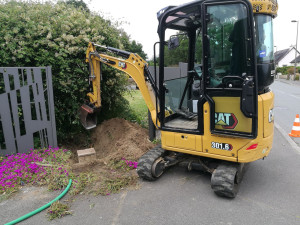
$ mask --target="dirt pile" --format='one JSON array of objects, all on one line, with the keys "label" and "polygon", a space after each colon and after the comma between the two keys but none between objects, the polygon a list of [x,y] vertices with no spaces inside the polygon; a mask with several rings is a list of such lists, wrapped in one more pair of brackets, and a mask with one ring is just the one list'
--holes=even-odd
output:
[{"label": "dirt pile", "polygon": [[95,129],[92,135],[92,142],[94,146],[96,152],[97,158],[107,162],[111,160],[119,160],[122,158],[133,160],[137,160],[141,156],[155,145],[148,140],[148,131],[136,124],[130,122],[124,119],[118,118],[114,118],[109,120],[105,121],[99,126]]},{"label": "dirt pile", "polygon": [[135,169],[127,166],[125,162],[122,158],[133,161],[137,161],[144,153],[156,145],[148,140],[148,131],[138,125],[119,118],[115,118],[103,122],[103,123],[95,128],[92,134],[92,141],[96,154],[97,159],[89,162],[72,164],[72,171],[80,177],[84,172],[84,177],[91,177],[88,179],[93,179],[92,185],[85,188],[89,193],[107,195],[111,193],[117,193],[124,188],[129,187],[135,189],[139,187],[138,182],[138,176]]}]

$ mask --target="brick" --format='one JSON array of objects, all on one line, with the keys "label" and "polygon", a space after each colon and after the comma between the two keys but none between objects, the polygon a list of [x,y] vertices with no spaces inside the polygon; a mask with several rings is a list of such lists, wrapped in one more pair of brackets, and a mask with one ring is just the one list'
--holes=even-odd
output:
[{"label": "brick", "polygon": [[77,151],[79,163],[82,163],[91,161],[95,159],[96,159],[96,153],[94,148],[88,148],[90,149],[78,150]]}]

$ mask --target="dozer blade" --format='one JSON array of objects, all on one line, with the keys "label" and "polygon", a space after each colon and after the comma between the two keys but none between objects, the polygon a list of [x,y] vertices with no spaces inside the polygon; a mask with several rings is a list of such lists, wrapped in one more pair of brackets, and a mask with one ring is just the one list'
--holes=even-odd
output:
[{"label": "dozer blade", "polygon": [[88,130],[96,127],[97,123],[97,116],[95,112],[94,113],[94,109],[89,106],[84,104],[84,105],[81,106],[79,110],[79,115],[80,121],[84,128]]}]

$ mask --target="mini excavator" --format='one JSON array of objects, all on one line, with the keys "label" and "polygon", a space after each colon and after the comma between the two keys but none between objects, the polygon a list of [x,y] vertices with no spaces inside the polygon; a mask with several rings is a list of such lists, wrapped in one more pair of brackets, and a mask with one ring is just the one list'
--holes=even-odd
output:
[{"label": "mini excavator", "polygon": [[137,173],[141,178],[152,181],[160,177],[166,169],[177,164],[187,166],[188,170],[197,169],[211,173],[211,187],[217,195],[232,198],[236,196],[241,181],[247,164],[268,156],[272,147],[274,127],[274,95],[269,87],[274,81],[275,70],[273,46],[273,30],[272,21],[277,15],[278,5],[276,0],[200,0],[177,6],[169,6],[164,8],[157,13],[159,42],[155,43],[155,48],[159,49],[159,57],[155,58],[155,65],[151,72],[147,62],[137,54],[110,47],[89,43],[86,54],[86,62],[89,63],[90,73],[89,78],[91,90],[88,94],[88,103],[82,106],[80,110],[80,118],[83,125],[87,130],[96,127],[96,114],[101,105],[101,69],[103,64],[124,72],[130,76],[136,82],[149,110],[153,123],[161,133],[161,145],[150,150],[141,157],[138,162]]}]

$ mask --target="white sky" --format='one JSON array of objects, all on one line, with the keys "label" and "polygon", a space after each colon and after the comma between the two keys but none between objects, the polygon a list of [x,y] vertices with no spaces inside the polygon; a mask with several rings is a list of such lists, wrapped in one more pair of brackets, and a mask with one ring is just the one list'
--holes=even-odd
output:
[{"label": "white sky", "polygon": [[[170,5],[181,5],[189,2],[192,0],[150,0],[152,1],[134,0],[127,1],[121,0],[86,0],[91,10],[98,12],[106,18],[115,21],[121,21],[128,22],[120,26],[130,35],[132,40],[135,40],[143,45],[143,49],[147,54],[150,59],[153,55],[153,45],[158,39],[157,30],[158,22],[156,14],[160,9]],[[278,0],[279,8],[278,15],[274,22],[274,46],[278,46],[274,50],[281,50],[296,44],[297,23],[292,23],[291,20],[300,20],[300,0]],[[298,36],[298,50],[300,47],[299,38]],[[300,29],[299,31],[299,35],[300,37]]]}]

